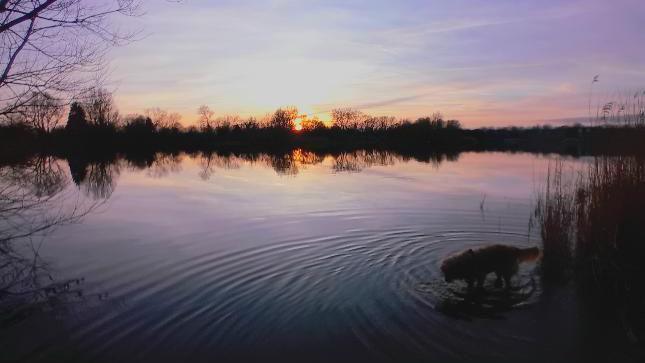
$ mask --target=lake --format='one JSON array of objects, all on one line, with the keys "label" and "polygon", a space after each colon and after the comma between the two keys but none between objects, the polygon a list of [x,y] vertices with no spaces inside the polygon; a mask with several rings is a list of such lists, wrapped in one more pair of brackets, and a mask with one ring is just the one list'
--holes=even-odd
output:
[{"label": "lake", "polygon": [[[283,155],[249,154],[159,155],[151,159],[120,159],[93,161],[43,157],[24,163],[0,167],[0,188],[6,207],[0,222],[0,235],[9,247],[3,247],[0,342],[0,361],[72,361],[103,362],[144,361],[237,362],[261,361],[526,362],[560,362],[627,359],[617,326],[586,309],[571,286],[542,284],[538,262],[523,263],[513,281],[515,288],[511,292],[495,290],[491,276],[486,297],[471,299],[463,282],[446,283],[439,268],[443,258],[469,248],[498,243],[522,247],[540,246],[540,232],[532,222],[536,196],[557,156],[520,153],[466,153],[417,159],[386,152],[364,151],[326,155],[297,150]],[[577,169],[586,160],[565,158],[566,168]],[[29,200],[16,204],[15,197]]]}]

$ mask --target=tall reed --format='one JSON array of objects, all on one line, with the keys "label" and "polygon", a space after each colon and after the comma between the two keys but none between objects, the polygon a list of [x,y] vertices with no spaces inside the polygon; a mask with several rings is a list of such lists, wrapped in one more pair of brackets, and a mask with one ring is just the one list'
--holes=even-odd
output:
[{"label": "tall reed", "polygon": [[573,187],[570,183],[563,179],[563,164],[560,160],[554,166],[549,168],[544,191],[539,195],[536,206],[535,215],[541,226],[541,235],[543,243],[543,257],[541,266],[543,277],[551,281],[562,281],[570,271],[572,252],[572,244],[574,236],[574,225],[575,209]]},{"label": "tall reed", "polygon": [[641,156],[597,157],[572,184],[567,184],[563,175],[561,162],[550,171],[545,191],[538,196],[536,216],[541,227],[544,251],[542,267],[545,279],[565,276],[570,272],[582,296],[600,304],[610,303],[612,311],[616,312],[631,340],[645,341],[645,250],[645,159]]}]

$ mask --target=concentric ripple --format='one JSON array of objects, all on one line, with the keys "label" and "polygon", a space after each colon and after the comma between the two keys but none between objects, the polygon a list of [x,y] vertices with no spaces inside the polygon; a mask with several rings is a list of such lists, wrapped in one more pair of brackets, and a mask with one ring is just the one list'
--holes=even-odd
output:
[{"label": "concentric ripple", "polygon": [[[464,302],[464,287],[458,284],[448,285],[443,281],[439,268],[442,258],[463,249],[497,242],[527,247],[531,243],[526,231],[509,229],[500,232],[497,224],[487,225],[478,213],[458,213],[463,224],[444,229],[442,219],[451,214],[444,211],[439,215],[419,210],[395,211],[389,212],[409,215],[411,220],[438,221],[422,225],[402,225],[381,229],[346,228],[327,234],[295,233],[287,238],[266,240],[250,246],[244,245],[218,249],[216,241],[203,240],[198,243],[211,248],[204,252],[161,261],[155,254],[142,259],[129,259],[115,269],[89,268],[83,273],[90,276],[101,276],[103,281],[96,287],[110,291],[111,300],[95,315],[79,319],[79,324],[72,329],[73,342],[87,350],[84,355],[95,359],[141,354],[148,356],[165,352],[172,346],[190,347],[197,358],[206,351],[216,351],[228,360],[252,360],[289,353],[291,357],[300,350],[325,356],[333,352],[321,349],[332,347],[375,360],[386,360],[400,356],[457,358],[463,356],[457,345],[469,337],[469,329],[456,327],[454,316],[464,319],[494,317],[535,301],[540,292],[519,289],[510,298],[480,302]],[[535,265],[524,266],[515,281],[520,286],[530,284]],[[276,221],[255,221],[246,232],[259,236]],[[332,218],[324,213],[300,217],[304,224]],[[480,337],[493,345],[502,342],[492,337]],[[355,211],[344,211],[343,217],[350,221]],[[382,210],[362,217],[377,219]],[[507,222],[514,217],[509,214],[504,216]]]},{"label": "concentric ripple", "polygon": [[[193,362],[314,361],[389,361],[408,362],[495,361],[520,361],[533,348],[541,331],[531,316],[517,313],[537,306],[544,294],[534,263],[523,264],[509,293],[489,287],[487,295],[471,296],[460,282],[446,284],[438,266],[445,257],[465,249],[498,243],[523,247],[536,246],[539,239],[528,223],[531,210],[528,200],[489,196],[484,207],[480,192],[464,188],[451,191],[426,189],[432,174],[423,183],[412,177],[392,178],[399,172],[388,170],[381,175],[352,174],[350,183],[347,175],[319,176],[328,185],[302,187],[296,180],[285,179],[245,188],[238,186],[244,175],[218,181],[223,185],[193,184],[190,178],[148,189],[135,182],[120,195],[118,188],[104,214],[89,217],[86,224],[64,228],[44,246],[43,256],[49,257],[62,281],[83,277],[84,297],[68,315],[43,313],[0,334],[7,360],[42,361],[189,361]],[[355,185],[365,181],[382,195],[374,196]],[[332,183],[339,183],[336,196],[326,195]],[[185,172],[199,175],[188,166]],[[418,177],[418,169],[407,174]]]}]

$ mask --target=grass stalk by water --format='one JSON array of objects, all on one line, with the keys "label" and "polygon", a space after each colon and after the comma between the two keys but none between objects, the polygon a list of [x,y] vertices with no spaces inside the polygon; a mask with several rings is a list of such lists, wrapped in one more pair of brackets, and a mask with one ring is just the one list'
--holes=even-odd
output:
[{"label": "grass stalk by water", "polygon": [[583,297],[607,307],[607,302],[617,314],[630,340],[644,342],[645,338],[645,289],[642,282],[645,277],[645,178],[645,160],[642,156],[596,157],[574,181],[564,176],[562,162],[551,168],[544,192],[539,195],[535,214],[542,230],[543,248],[542,272],[546,283],[571,276]]}]

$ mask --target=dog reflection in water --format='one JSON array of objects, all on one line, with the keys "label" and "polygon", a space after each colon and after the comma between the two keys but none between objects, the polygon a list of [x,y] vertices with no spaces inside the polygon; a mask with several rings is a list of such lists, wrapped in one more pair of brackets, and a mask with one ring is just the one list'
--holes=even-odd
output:
[{"label": "dog reflection in water", "polygon": [[451,282],[455,280],[465,280],[470,291],[476,285],[479,289],[483,289],[484,283],[488,274],[494,272],[497,277],[495,287],[501,287],[503,282],[506,289],[511,289],[511,279],[518,271],[520,262],[531,261],[538,259],[539,251],[538,247],[522,248],[497,244],[475,249],[469,249],[444,260],[441,266],[441,270],[444,275],[446,282]]}]

